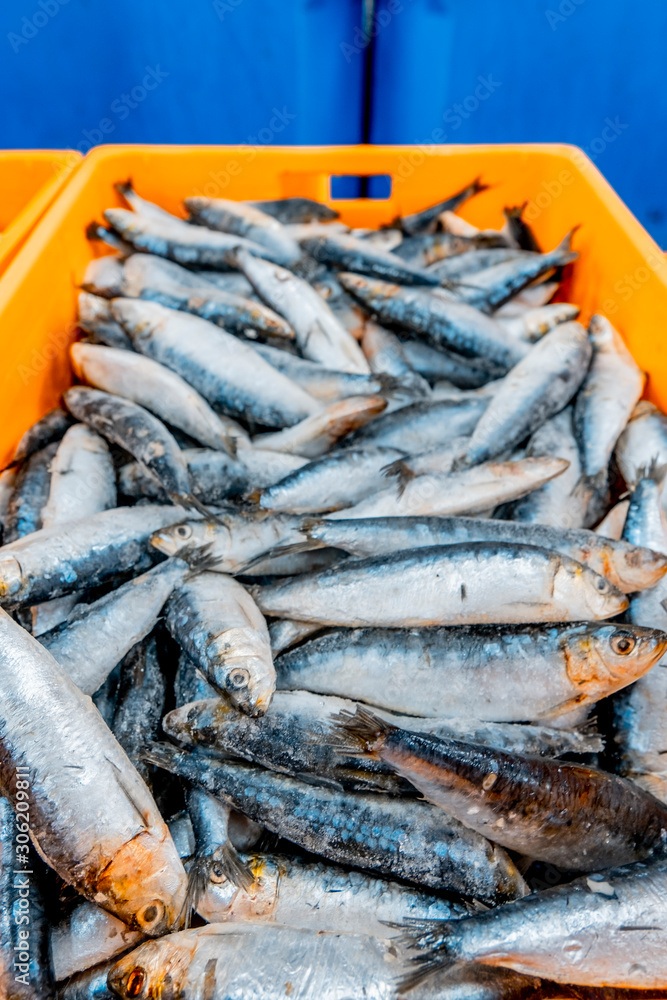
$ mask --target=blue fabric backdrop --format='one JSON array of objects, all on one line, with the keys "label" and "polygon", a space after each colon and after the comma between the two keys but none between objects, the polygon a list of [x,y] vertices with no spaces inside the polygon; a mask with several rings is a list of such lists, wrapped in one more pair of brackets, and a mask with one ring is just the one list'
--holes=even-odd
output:
[{"label": "blue fabric backdrop", "polygon": [[372,32],[363,0],[49,0],[3,0],[0,11],[0,145],[6,147],[75,147],[85,151],[97,142],[268,143],[441,142],[568,141],[584,147],[628,204],[662,245],[667,245],[667,199],[663,177],[666,147],[667,91],[662,79],[667,43],[667,4],[662,0],[511,0],[376,0]]},{"label": "blue fabric backdrop", "polygon": [[582,147],[661,245],[667,248],[667,198],[664,175],[667,152],[667,90],[663,76],[667,59],[667,4],[662,0],[523,0],[399,0],[378,0],[376,7],[371,141],[432,143],[435,129],[444,132],[436,141],[467,142],[565,141]]}]

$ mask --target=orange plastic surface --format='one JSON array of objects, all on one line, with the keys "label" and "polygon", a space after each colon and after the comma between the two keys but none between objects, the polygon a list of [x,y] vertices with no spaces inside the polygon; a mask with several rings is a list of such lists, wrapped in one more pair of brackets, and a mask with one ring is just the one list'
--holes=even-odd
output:
[{"label": "orange plastic surface", "polygon": [[73,171],[82,162],[82,154],[76,151],[18,150],[14,151],[0,151],[0,242],[0,275],[4,271],[36,224],[54,199]]},{"label": "orange plastic surface", "polygon": [[[91,258],[112,251],[85,238],[85,227],[93,220],[101,221],[104,208],[123,203],[112,184],[131,178],[139,194],[183,215],[181,199],[192,194],[247,199],[305,195],[334,205],[349,225],[375,227],[391,221],[395,216],[419,210],[462,188],[478,175],[491,186],[462,207],[460,215],[478,226],[501,228],[503,207],[529,201],[525,215],[546,250],[556,245],[570,228],[579,225],[573,244],[580,254],[559,297],[580,304],[584,323],[595,310],[606,314],[621,331],[637,361],[649,374],[647,395],[667,411],[667,263],[662,252],[580,149],[563,145],[528,145],[520,146],[338,147],[297,148],[106,146],[92,150],[72,176],[0,279],[0,324],[5,359],[0,377],[3,418],[0,424],[0,467],[8,461],[22,432],[58,402],[71,377],[66,348],[75,335],[77,287]],[[389,200],[330,201],[329,177],[342,174],[361,175],[390,174],[394,180]]]}]

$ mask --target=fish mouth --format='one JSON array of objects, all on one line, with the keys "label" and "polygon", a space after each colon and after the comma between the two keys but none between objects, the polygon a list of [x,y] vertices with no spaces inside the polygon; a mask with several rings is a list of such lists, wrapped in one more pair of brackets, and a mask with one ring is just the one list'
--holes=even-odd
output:
[{"label": "fish mouth", "polygon": [[255,697],[249,692],[245,694],[238,693],[238,695],[226,689],[225,693],[234,706],[246,715],[253,718],[257,718],[263,716],[266,712],[270,703],[270,698],[265,696]]},{"label": "fish mouth", "polygon": [[253,718],[258,718],[263,716],[266,712],[268,706],[264,705],[255,704],[252,708],[247,711],[248,715]]},{"label": "fish mouth", "polygon": [[273,695],[273,690],[252,691],[248,688],[236,691],[231,690],[228,685],[225,689],[225,694],[234,707],[251,717],[256,718],[264,715],[270,706]]},{"label": "fish mouth", "polygon": [[157,532],[150,537],[150,544],[160,552],[168,556],[174,555],[177,551],[177,547],[174,542],[174,541],[167,533],[161,532]]},{"label": "fish mouth", "polygon": [[123,970],[117,970],[113,967],[109,972],[107,978],[107,986],[112,993],[119,997],[125,996],[125,974]]},{"label": "fish mouth", "polygon": [[654,552],[649,564],[646,559],[633,560],[632,558],[626,558],[623,569],[623,589],[629,593],[653,587],[667,574],[667,555]]},{"label": "fish mouth", "polygon": [[648,657],[652,666],[659,662],[659,661],[667,650],[667,633],[661,638],[656,640],[653,648]]},{"label": "fish mouth", "polygon": [[612,618],[625,611],[629,608],[630,601],[626,594],[619,591],[612,585],[611,593],[604,595],[600,605],[593,611],[602,619],[607,619]]},{"label": "fish mouth", "polygon": [[[630,677],[634,679],[641,676],[653,667],[667,650],[667,632],[652,628],[627,624],[618,626],[608,639],[610,646],[610,656],[601,655],[611,674],[618,679]],[[633,644],[628,647],[628,639]]]},{"label": "fish mouth", "polygon": [[295,336],[294,332],[290,326],[287,323],[281,324],[274,320],[269,320],[267,323],[267,332],[273,333],[278,336],[281,336],[287,339],[294,340]]}]

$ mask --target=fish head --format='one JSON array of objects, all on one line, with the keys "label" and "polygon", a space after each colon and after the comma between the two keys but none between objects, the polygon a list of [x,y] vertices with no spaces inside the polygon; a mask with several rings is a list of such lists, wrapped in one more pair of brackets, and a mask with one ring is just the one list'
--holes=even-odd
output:
[{"label": "fish head", "polygon": [[295,336],[294,331],[287,321],[277,314],[272,313],[272,311],[265,307],[260,307],[256,304],[250,301],[249,310],[252,318],[258,325],[259,330],[265,328],[267,333],[272,333],[277,336],[294,340]]},{"label": "fish head", "polygon": [[245,920],[257,918],[267,919],[274,910],[278,900],[278,881],[288,873],[265,855],[256,854],[244,859],[245,866],[253,881],[249,886],[240,886],[227,876],[219,864],[216,868],[215,861],[210,867],[208,885],[197,907],[198,914],[210,923]]},{"label": "fish head", "polygon": [[150,337],[152,330],[164,317],[169,315],[169,311],[157,303],[139,299],[121,298],[112,299],[110,305],[112,316],[123,328],[128,335],[134,340]]},{"label": "fish head", "polygon": [[586,687],[588,696],[603,697],[633,682],[648,671],[660,658],[667,648],[667,634],[657,629],[626,624],[618,625],[596,625],[592,623],[575,629],[565,640],[564,647],[567,673],[572,683],[581,688]]},{"label": "fish head", "polygon": [[189,563],[196,561],[203,549],[219,537],[221,526],[225,526],[223,521],[215,526],[212,522],[198,521],[188,521],[168,526],[154,533],[150,539],[151,545],[166,556],[177,556]]},{"label": "fish head", "polygon": [[630,593],[652,587],[667,573],[667,555],[649,548],[627,545],[619,555],[618,575],[620,584],[625,592]]},{"label": "fish head", "polygon": [[116,232],[122,235],[142,234],[149,228],[156,228],[155,220],[147,220],[145,216],[140,213],[128,209],[117,207],[112,207],[102,212],[105,220]]},{"label": "fish head", "polygon": [[402,286],[380,279],[376,279],[349,272],[340,272],[337,278],[344,289],[354,295],[364,300],[369,299],[377,295],[392,297],[401,293]]},{"label": "fish head", "polygon": [[235,208],[235,204],[230,202],[226,199],[212,199],[201,196],[189,196],[185,198],[183,203],[190,214],[196,214],[211,208],[217,208],[221,210]]},{"label": "fish head", "polygon": [[213,638],[207,648],[207,657],[212,666],[212,672],[208,679],[221,694],[226,695],[230,702],[244,713],[253,716],[264,715],[269,706],[276,686],[276,676],[269,644],[264,643],[252,629],[235,628],[226,630]]},{"label": "fish head", "polygon": [[164,717],[162,725],[166,733],[182,743],[193,744],[214,745],[220,729],[232,722],[238,722],[240,717],[238,710],[232,706],[226,697],[196,701],[178,707],[172,710]]},{"label": "fish head", "polygon": [[187,876],[166,824],[161,824],[144,830],[125,844],[115,855],[96,881],[94,901],[110,910],[132,928],[150,937],[158,937],[176,926],[180,919],[187,891]]},{"label": "fish head", "polygon": [[349,292],[361,292],[366,289],[368,283],[368,279],[360,275],[350,272],[339,272],[338,279],[342,287]]},{"label": "fish head", "polygon": [[657,663],[667,649],[667,633],[658,629],[627,624],[602,626],[596,630],[595,641],[595,649],[598,656],[604,663],[610,677],[620,680],[625,684],[630,683],[641,676]]},{"label": "fish head", "polygon": [[590,338],[597,348],[601,349],[613,347],[617,335],[611,323],[605,317],[600,314],[594,314],[591,318],[588,330]]},{"label": "fish head", "polygon": [[15,556],[9,555],[0,556],[0,602],[4,599],[10,598],[20,590],[23,579],[21,566],[19,561]]},{"label": "fish head", "polygon": [[572,620],[579,618],[596,621],[613,617],[625,611],[629,605],[629,599],[607,579],[588,567],[564,556],[559,556],[556,561],[553,586],[554,594],[559,601],[571,608]]},{"label": "fish head", "polygon": [[203,893],[197,905],[197,913],[205,920],[211,923],[227,920],[232,916],[232,907],[234,917],[238,916],[236,903],[240,903],[240,915],[244,917],[248,915],[247,899],[248,895],[247,891],[236,885],[221,871],[217,871],[214,862],[210,870],[207,883]]},{"label": "fish head", "polygon": [[182,996],[189,969],[195,954],[197,942],[197,932],[185,931],[161,939],[146,942],[119,960],[108,973],[107,982],[109,989],[124,1000],[165,1000]]}]

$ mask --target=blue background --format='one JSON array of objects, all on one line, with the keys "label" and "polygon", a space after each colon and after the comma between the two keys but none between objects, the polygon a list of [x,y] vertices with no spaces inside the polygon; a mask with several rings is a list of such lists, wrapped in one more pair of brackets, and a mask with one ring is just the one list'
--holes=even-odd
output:
[{"label": "blue background", "polygon": [[[663,78],[667,45],[667,3],[663,0],[509,0],[376,0],[371,41],[365,0],[63,0],[3,0],[0,12],[0,145],[7,147],[74,147],[85,151],[96,142],[245,143],[468,142],[563,141],[583,146],[656,240],[667,247],[667,195],[665,191],[667,92]],[[482,77],[487,83],[483,99],[474,96]]]}]

